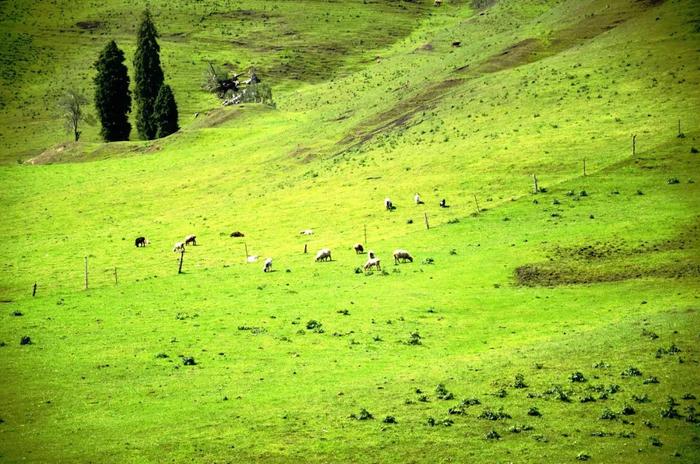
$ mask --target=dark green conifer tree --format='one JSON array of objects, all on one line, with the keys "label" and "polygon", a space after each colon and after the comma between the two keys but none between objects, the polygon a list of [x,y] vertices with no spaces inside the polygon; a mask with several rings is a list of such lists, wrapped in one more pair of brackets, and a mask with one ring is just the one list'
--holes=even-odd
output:
[{"label": "dark green conifer tree", "polygon": [[134,58],[134,73],[135,83],[134,94],[137,106],[137,114],[136,123],[138,132],[141,138],[148,140],[155,138],[157,134],[157,125],[154,115],[154,109],[155,101],[164,79],[161,67],[159,53],[160,49],[157,41],[158,33],[152,21],[149,10],[145,10],[138,30],[137,41],[137,46]]},{"label": "dark green conifer tree", "polygon": [[98,118],[101,124],[101,135],[105,141],[115,141],[128,140],[131,128],[128,118],[128,114],[131,110],[131,94],[129,88],[129,79],[127,69],[124,63],[125,59],[123,51],[118,48],[116,43],[112,40],[103,49],[94,65],[97,71],[94,81],[95,85],[95,102]]},{"label": "dark green conifer tree", "polygon": [[163,83],[155,101],[154,110],[154,115],[157,127],[156,136],[157,138],[165,137],[179,130],[178,121],[178,112],[177,107],[173,93],[169,85]]}]

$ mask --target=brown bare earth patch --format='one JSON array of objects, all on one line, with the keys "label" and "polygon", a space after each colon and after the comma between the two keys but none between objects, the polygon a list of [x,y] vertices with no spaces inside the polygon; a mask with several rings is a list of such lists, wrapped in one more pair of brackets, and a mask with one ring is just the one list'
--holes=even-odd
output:
[{"label": "brown bare earth patch", "polygon": [[553,287],[563,285],[585,284],[620,281],[639,278],[671,278],[700,277],[700,259],[678,258],[676,253],[669,255],[664,253],[686,250],[698,250],[700,246],[700,219],[686,228],[675,237],[660,241],[642,241],[632,245],[622,240],[607,242],[597,242],[576,247],[564,247],[556,246],[552,249],[547,262],[526,264],[515,269],[514,274],[516,285]]},{"label": "brown bare earth patch", "polygon": [[82,30],[95,30],[104,27],[105,23],[101,21],[80,21],[76,23],[76,27],[77,27]]},{"label": "brown bare earth patch", "polygon": [[[538,38],[528,38],[518,42],[474,65],[467,64],[456,69],[455,74],[461,77],[444,80],[434,84],[400,102],[392,108],[367,120],[361,122],[340,140],[335,144],[341,147],[339,154],[372,140],[377,135],[409,124],[411,119],[415,114],[429,109],[442,99],[451,89],[470,79],[535,62],[582,44],[616,27],[645,10],[659,4],[662,0],[639,0],[629,5],[611,3],[604,13],[589,15],[573,25],[554,32],[546,43]],[[476,0],[472,2],[472,8],[485,8],[493,5],[496,1],[484,0]],[[432,44],[426,44],[416,50],[432,50]]]}]

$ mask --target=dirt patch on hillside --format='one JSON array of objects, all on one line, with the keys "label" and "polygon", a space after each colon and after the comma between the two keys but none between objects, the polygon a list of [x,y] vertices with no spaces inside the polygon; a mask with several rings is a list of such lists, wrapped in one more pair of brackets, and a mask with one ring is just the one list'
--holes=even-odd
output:
[{"label": "dirt patch on hillside", "polygon": [[105,23],[101,21],[80,21],[76,23],[76,27],[77,27],[82,30],[95,30],[103,28],[105,25]]},{"label": "dirt patch on hillside", "polygon": [[516,268],[515,275],[518,285],[533,287],[535,286],[554,287],[564,285],[587,284],[595,283],[614,282],[642,278],[671,278],[700,277],[700,264],[690,263],[674,263],[656,267],[628,266],[621,269],[613,270],[558,266],[542,265],[527,265]]},{"label": "dirt patch on hillside", "polygon": [[347,147],[338,154],[365,143],[381,133],[389,132],[397,128],[408,127],[414,115],[433,106],[450,90],[462,83],[464,79],[448,79],[426,87],[421,91],[401,101],[390,109],[362,123],[336,144]]},{"label": "dirt patch on hillside", "polygon": [[[554,287],[564,285],[610,282],[649,277],[671,278],[700,277],[700,260],[691,258],[700,254],[692,250],[700,250],[700,223],[697,221],[672,238],[660,241],[643,241],[633,244],[620,240],[604,242],[600,241],[576,247],[553,247],[546,262],[528,264],[515,268],[514,275],[517,285]],[[663,253],[688,250],[686,255],[679,258],[677,254],[663,257]]]},{"label": "dirt patch on hillside", "polygon": [[[516,43],[474,65],[467,64],[456,69],[454,73],[457,77],[439,82],[420,91],[416,94],[401,101],[394,107],[359,124],[336,144],[345,147],[340,153],[369,141],[379,134],[409,124],[411,117],[417,113],[431,109],[452,89],[466,80],[528,64],[559,53],[584,43],[618,26],[653,5],[651,0],[635,2],[633,9],[625,5],[617,5],[613,3],[602,13],[588,15],[574,25],[555,31],[548,37],[546,42],[538,38],[527,38]],[[485,8],[493,5],[496,1],[484,0],[476,0],[471,3],[474,8]],[[415,51],[432,51],[433,45],[428,42]]]}]

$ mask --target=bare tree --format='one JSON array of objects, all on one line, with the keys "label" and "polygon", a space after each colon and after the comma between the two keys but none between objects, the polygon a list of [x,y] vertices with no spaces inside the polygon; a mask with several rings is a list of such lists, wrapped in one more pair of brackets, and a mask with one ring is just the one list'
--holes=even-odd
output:
[{"label": "bare tree", "polygon": [[59,99],[58,106],[61,118],[64,120],[66,131],[74,135],[74,139],[77,143],[81,134],[79,127],[80,123],[83,122],[92,125],[94,120],[92,116],[83,111],[83,107],[88,104],[87,98],[78,91],[74,89],[70,89]]}]

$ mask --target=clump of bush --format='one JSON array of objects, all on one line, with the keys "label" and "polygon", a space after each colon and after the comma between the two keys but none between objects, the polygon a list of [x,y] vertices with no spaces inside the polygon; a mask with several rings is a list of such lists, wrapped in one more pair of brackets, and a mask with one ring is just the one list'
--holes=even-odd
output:
[{"label": "clump of bush", "polygon": [[453,393],[449,392],[446,388],[444,384],[438,384],[435,390],[435,391],[437,398],[444,400],[452,400],[454,397]]},{"label": "clump of bush", "polygon": [[591,459],[590,455],[589,455],[584,452],[579,452],[577,455],[576,459],[580,461],[587,461]]},{"label": "clump of bush", "polygon": [[620,412],[620,414],[628,416],[628,415],[632,415],[636,414],[636,412],[634,408],[632,406],[625,404]]},{"label": "clump of bush", "polygon": [[315,320],[309,320],[306,325],[306,329],[318,333],[324,333],[324,330],[321,323]]},{"label": "clump of bush", "polygon": [[498,411],[493,411],[487,408],[482,411],[482,413],[476,418],[494,421],[504,419],[509,419],[512,417],[504,411],[501,407]]},{"label": "clump of bush", "polygon": [[606,420],[614,420],[618,417],[617,416],[613,411],[608,408],[605,408],[600,417],[601,419]]},{"label": "clump of bush", "polygon": [[32,340],[31,339],[29,336],[22,336],[20,340],[20,345],[27,345],[32,344]]},{"label": "clump of bush", "polygon": [[530,407],[527,413],[527,415],[535,417],[539,417],[543,415],[541,413],[536,407]]},{"label": "clump of bush", "polygon": [[658,378],[654,376],[652,376],[648,378],[643,380],[643,384],[658,384],[659,382]]},{"label": "clump of bush", "polygon": [[627,377],[642,376],[642,372],[637,368],[633,366],[628,367],[628,368],[621,372],[621,376],[623,377]]},{"label": "clump of bush", "polygon": [[189,357],[185,356],[182,358],[183,364],[183,365],[187,366],[191,366],[196,365],[196,362],[194,358],[193,357]]},{"label": "clump of bush", "polygon": [[499,433],[494,430],[491,430],[491,431],[486,434],[485,433],[485,438],[489,440],[499,440],[501,437]]},{"label": "clump of bush", "polygon": [[349,416],[352,419],[354,419],[362,421],[374,419],[374,417],[369,411],[364,408],[362,408],[359,414],[354,414],[354,413]]},{"label": "clump of bush", "polygon": [[528,386],[525,382],[524,375],[521,373],[519,373],[515,375],[515,380],[513,386],[515,388],[521,389],[523,388],[527,388]]},{"label": "clump of bush", "polygon": [[669,396],[666,403],[666,407],[662,408],[660,413],[662,418],[669,418],[667,419],[679,418],[681,417],[676,408],[678,405],[674,398]]},{"label": "clump of bush", "polygon": [[581,382],[586,382],[587,380],[584,375],[580,372],[576,371],[569,376],[570,381],[573,382],[578,382],[583,383]]},{"label": "clump of bush", "polygon": [[382,421],[383,423],[392,424],[396,424],[397,422],[396,418],[394,416],[388,415],[390,416],[386,416]]},{"label": "clump of bush", "polygon": [[417,331],[411,333],[408,339],[405,343],[405,344],[410,345],[421,345],[422,343],[422,338],[418,332]]}]

